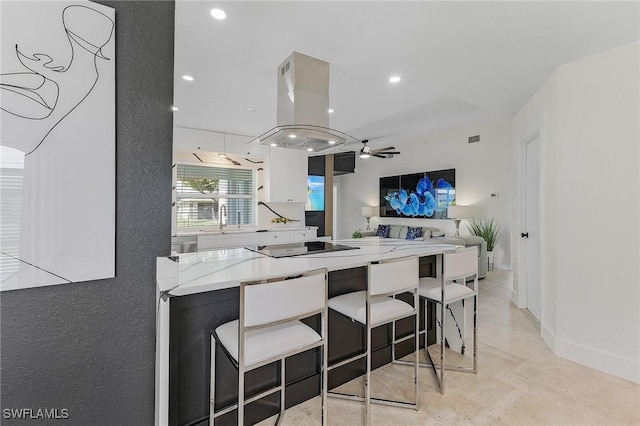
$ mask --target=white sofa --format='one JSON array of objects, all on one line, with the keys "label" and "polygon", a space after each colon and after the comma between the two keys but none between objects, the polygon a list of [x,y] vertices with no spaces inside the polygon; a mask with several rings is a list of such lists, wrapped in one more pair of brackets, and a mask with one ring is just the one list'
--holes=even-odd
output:
[{"label": "white sofa", "polygon": [[[446,237],[443,232],[437,228],[431,227],[422,227],[422,235],[421,239],[425,241],[435,241],[443,243],[458,245],[467,247],[474,246],[478,246],[478,278],[485,278],[487,271],[487,254],[486,243],[483,238],[476,236],[470,236]],[[389,234],[387,238],[402,239],[406,239],[408,229],[408,225],[390,224]],[[376,236],[376,230],[363,234],[363,236]]]}]

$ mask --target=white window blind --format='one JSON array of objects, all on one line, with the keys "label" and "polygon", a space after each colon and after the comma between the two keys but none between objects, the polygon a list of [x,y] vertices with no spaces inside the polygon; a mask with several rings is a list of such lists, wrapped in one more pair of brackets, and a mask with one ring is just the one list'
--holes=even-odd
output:
[{"label": "white window blind", "polygon": [[21,168],[3,167],[0,163],[0,192],[1,196],[0,205],[0,244],[3,254],[0,258],[0,281],[3,289],[11,287],[5,287],[5,280],[7,280],[20,270],[20,263],[17,259],[19,256],[20,226],[22,203],[23,179],[23,174],[24,170]]},{"label": "white window blind", "polygon": [[223,210],[222,206],[226,206],[227,215],[223,220],[230,225],[250,225],[254,223],[254,214],[256,203],[256,196],[254,171],[250,169],[201,166],[195,165],[177,164],[176,191],[176,227],[193,227],[218,226],[220,222],[220,215]]}]

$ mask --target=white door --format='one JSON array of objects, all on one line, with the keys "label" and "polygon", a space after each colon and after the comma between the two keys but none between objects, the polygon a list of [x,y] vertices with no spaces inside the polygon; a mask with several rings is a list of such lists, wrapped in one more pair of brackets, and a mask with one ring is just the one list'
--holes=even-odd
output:
[{"label": "white door", "polygon": [[521,236],[524,241],[526,256],[526,280],[527,308],[540,322],[541,318],[541,265],[540,226],[540,211],[539,207],[540,193],[540,141],[538,135],[526,144],[526,193],[525,200],[526,204],[524,225]]}]

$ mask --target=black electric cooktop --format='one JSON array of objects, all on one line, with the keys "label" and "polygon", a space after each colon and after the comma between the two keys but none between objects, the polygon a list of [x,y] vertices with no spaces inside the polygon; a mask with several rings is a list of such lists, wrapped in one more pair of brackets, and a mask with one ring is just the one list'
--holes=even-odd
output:
[{"label": "black electric cooktop", "polygon": [[304,255],[308,254],[325,253],[348,250],[358,249],[358,247],[354,247],[319,241],[313,241],[309,242],[293,243],[288,244],[270,245],[251,247],[244,247],[248,250],[263,254],[275,258],[290,257]]}]

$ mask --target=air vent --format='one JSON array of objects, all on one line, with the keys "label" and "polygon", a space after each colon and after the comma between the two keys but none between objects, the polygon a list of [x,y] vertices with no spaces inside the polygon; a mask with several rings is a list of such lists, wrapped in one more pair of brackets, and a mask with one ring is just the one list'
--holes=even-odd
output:
[{"label": "air vent", "polygon": [[468,139],[468,143],[475,143],[480,141],[480,135],[476,135],[474,136],[470,136]]},{"label": "air vent", "polygon": [[290,62],[286,62],[281,68],[281,76],[283,76],[288,70],[289,72],[290,66]]}]

